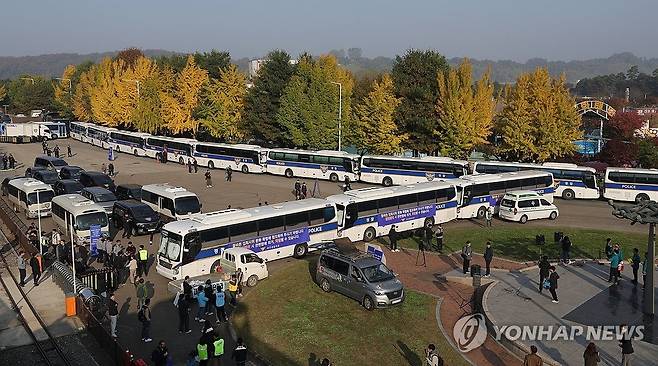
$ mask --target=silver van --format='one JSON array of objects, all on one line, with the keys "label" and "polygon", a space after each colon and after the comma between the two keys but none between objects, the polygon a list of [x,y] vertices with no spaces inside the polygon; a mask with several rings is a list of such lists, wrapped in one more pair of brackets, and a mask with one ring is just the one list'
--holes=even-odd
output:
[{"label": "silver van", "polygon": [[403,284],[389,268],[369,254],[360,252],[348,253],[342,253],[335,249],[330,249],[322,252],[319,258],[316,271],[316,281],[324,292],[335,291],[360,302],[366,310],[372,310],[402,303],[405,297]]}]

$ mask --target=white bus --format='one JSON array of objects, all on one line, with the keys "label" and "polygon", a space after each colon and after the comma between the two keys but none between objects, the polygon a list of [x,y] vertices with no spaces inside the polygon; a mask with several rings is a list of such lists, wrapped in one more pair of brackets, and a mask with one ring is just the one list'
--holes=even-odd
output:
[{"label": "white bus", "polygon": [[67,138],[68,136],[66,123],[60,122],[34,122],[37,124],[43,125],[47,127],[50,131],[51,135],[51,139],[63,138]]},{"label": "white bus", "polygon": [[146,138],[144,147],[146,156],[159,160],[161,160],[162,154],[165,148],[167,149],[167,160],[183,164],[187,163],[187,157],[192,156],[194,146],[197,142],[197,140],[192,139],[157,136],[150,136]]},{"label": "white bus", "polygon": [[69,126],[70,128],[70,137],[76,140],[87,143],[87,129],[91,124],[84,122],[76,121],[74,122],[70,122]]},{"label": "white bus", "polygon": [[510,162],[490,161],[478,161],[473,164],[473,172],[478,173],[493,174],[525,170],[540,170],[552,173],[556,184],[556,188],[555,195],[564,199],[598,199],[600,196],[600,192],[597,182],[596,169],[567,163],[556,163],[548,162],[540,165],[536,164]]},{"label": "white bus", "polygon": [[155,211],[159,213],[165,220],[178,220],[188,218],[193,214],[197,214],[201,212],[201,205],[197,196],[195,193],[188,191],[184,188],[170,185],[167,183],[162,184],[151,184],[142,186],[141,195],[141,201],[150,206]]},{"label": "white bus", "polygon": [[335,206],[324,199],[307,199],[241,210],[230,209],[193,216],[193,218],[166,224],[161,231],[161,241],[157,259],[157,272],[170,279],[180,279],[188,275],[192,277],[214,272],[219,264],[223,250],[233,247],[243,247],[251,250],[264,260],[269,261],[293,256],[302,258],[307,252],[323,248],[328,242],[336,238],[336,213]]},{"label": "white bus", "polygon": [[603,197],[609,200],[636,202],[647,200],[658,201],[658,170],[654,169],[616,168],[607,168],[605,173],[604,190]]},{"label": "white bus", "polygon": [[327,179],[333,182],[344,181],[346,176],[352,181],[358,180],[358,173],[359,159],[358,155],[349,154],[342,151],[329,151],[327,150],[315,151],[288,149],[270,149],[267,154],[267,173],[278,175],[283,175],[289,178],[295,177],[310,178]]},{"label": "white bus", "polygon": [[225,169],[230,166],[234,170],[238,170],[244,173],[264,173],[267,157],[267,150],[256,145],[239,144],[233,145],[217,143],[203,142],[197,142],[194,146],[194,151],[193,155],[197,160],[199,165],[206,166],[210,169],[214,168]]},{"label": "white bus", "polygon": [[105,210],[97,204],[78,194],[65,194],[53,198],[52,203],[53,221],[65,234],[63,239],[68,241],[73,230],[74,241],[81,244],[86,241],[89,242],[91,234],[90,229],[92,225],[99,225],[101,230],[101,235],[105,237],[109,237],[109,229],[108,218]]},{"label": "white bus", "polygon": [[107,141],[110,132],[118,130],[113,128],[101,126],[90,124],[87,128],[86,141],[84,142],[106,149],[109,147]]},{"label": "white bus", "polygon": [[24,211],[26,218],[37,218],[38,216],[45,217],[51,215],[51,201],[55,195],[51,186],[33,178],[17,178],[9,181],[7,188],[7,195],[12,205],[15,212]]},{"label": "white bus", "polygon": [[468,162],[445,157],[420,157],[418,158],[408,157],[380,156],[366,155],[361,158],[361,162],[359,170],[360,177],[359,178],[361,182],[380,184],[385,186],[409,184],[431,181],[435,179],[446,178],[457,178],[468,173]]},{"label": "white bus", "polygon": [[107,141],[108,147],[112,147],[115,152],[121,152],[131,154],[135,156],[146,156],[144,145],[147,138],[152,135],[145,133],[122,131],[116,130],[109,133]]},{"label": "white bus", "polygon": [[506,192],[524,190],[529,190],[537,192],[543,195],[543,198],[552,203],[555,188],[552,174],[547,172],[533,171],[519,171],[514,172],[495,174],[479,174],[463,176],[463,177],[447,181],[457,186],[460,204],[457,213],[457,217],[461,219],[476,218],[483,219],[489,206],[497,210],[499,202]]},{"label": "white bus", "polygon": [[335,204],[337,209],[338,225],[338,236],[346,237],[353,241],[370,241],[380,236],[387,235],[394,224],[398,227],[397,231],[405,231],[450,221],[457,217],[458,198],[455,186],[449,183],[436,181],[387,188],[372,187],[348,191],[343,194],[329,196],[327,200]]}]

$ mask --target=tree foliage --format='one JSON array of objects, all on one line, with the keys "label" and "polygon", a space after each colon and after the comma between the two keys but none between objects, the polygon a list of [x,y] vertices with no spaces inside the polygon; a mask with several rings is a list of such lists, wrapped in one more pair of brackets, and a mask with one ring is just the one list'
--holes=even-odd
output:
[{"label": "tree foliage", "polygon": [[644,122],[638,114],[634,112],[628,112],[618,111],[611,119],[604,123],[604,136],[611,139],[632,140],[636,131],[642,127]]},{"label": "tree foliage", "polygon": [[198,67],[207,71],[210,78],[215,79],[219,79],[221,76],[221,71],[229,67],[231,59],[229,53],[224,51],[219,51],[214,49],[209,52],[199,53],[194,53],[194,61]]},{"label": "tree foliage", "polygon": [[637,164],[638,150],[638,144],[634,141],[629,142],[616,139],[606,142],[600,154],[600,159],[612,166],[621,167],[632,167]]},{"label": "tree foliage", "polygon": [[126,69],[130,68],[134,68],[138,60],[145,58],[143,51],[137,48],[132,47],[123,50],[118,53],[116,59],[123,61],[123,65]]},{"label": "tree foliage", "polygon": [[404,56],[397,56],[392,71],[392,75],[395,87],[396,96],[403,99],[396,112],[396,120],[400,129],[409,133],[409,137],[406,146],[412,149],[427,153],[435,153],[439,147],[438,143],[434,137],[434,133],[437,123],[437,116],[436,103],[438,95],[438,89],[437,76],[439,72],[444,73],[449,69],[445,57],[434,51],[409,50]]},{"label": "tree foliage", "polygon": [[570,95],[565,85],[564,76],[553,80],[546,69],[538,68],[534,72],[521,75],[517,80],[516,85],[506,87],[504,95],[504,108],[499,117],[499,133],[504,140],[498,151],[508,159],[522,161],[544,161],[570,155],[575,151],[574,141],[582,138],[581,120],[574,107],[575,101]]},{"label": "tree foliage", "polygon": [[166,122],[166,126],[169,131],[174,134],[180,134],[186,132],[196,133],[199,122],[193,116],[193,112],[197,108],[201,90],[208,79],[207,72],[196,65],[193,56],[189,55],[185,68],[177,75],[175,83],[175,89],[173,93],[161,93],[160,96],[162,103],[162,114],[167,116]]},{"label": "tree foliage", "polygon": [[408,136],[400,131],[394,121],[395,110],[402,101],[394,95],[394,88],[392,79],[389,74],[385,74],[381,77],[381,81],[375,81],[370,92],[363,100],[362,102],[354,107],[354,123],[357,130],[354,141],[361,151],[376,154],[397,154],[401,152],[402,144]]},{"label": "tree foliage", "polygon": [[466,159],[477,147],[488,143],[487,139],[491,133],[495,102],[493,95],[493,86],[487,73],[473,85],[472,78],[472,69],[469,61],[465,59],[460,66],[445,73],[438,72],[438,97],[436,109],[438,114],[438,124],[432,131],[439,144],[441,154]]},{"label": "tree foliage", "polygon": [[7,91],[5,85],[0,85],[0,101],[4,101],[4,100],[7,95]]},{"label": "tree foliage", "polygon": [[50,110],[54,109],[53,96],[54,98],[54,89],[50,80],[46,80],[41,77],[35,76],[25,75],[20,78],[11,81],[7,86],[7,95],[10,101],[9,108],[16,113],[25,113],[33,109],[41,109]]},{"label": "tree foliage", "polygon": [[242,123],[242,117],[244,106],[244,99],[246,92],[246,76],[238,70],[235,65],[231,65],[219,71],[219,78],[213,79],[205,86],[200,109],[199,114],[202,124],[213,137],[232,142],[243,140],[246,134],[244,126]]}]

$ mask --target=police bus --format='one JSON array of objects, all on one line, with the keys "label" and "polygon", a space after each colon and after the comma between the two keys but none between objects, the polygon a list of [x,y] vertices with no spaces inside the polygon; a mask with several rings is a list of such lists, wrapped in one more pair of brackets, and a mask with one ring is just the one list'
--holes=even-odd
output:
[{"label": "police bus", "polygon": [[380,236],[387,235],[392,225],[396,225],[398,231],[405,231],[450,221],[457,217],[457,211],[458,201],[456,189],[453,184],[437,181],[385,188],[372,187],[348,191],[343,194],[329,196],[327,200],[335,204],[337,209],[338,231],[338,236],[348,238],[352,241],[370,241]]},{"label": "police bus", "polygon": [[76,122],[70,122],[69,126],[70,130],[70,137],[76,140],[86,143],[87,141],[87,128],[92,124],[85,122],[74,121]]},{"label": "police bus", "polygon": [[147,138],[152,135],[145,133],[122,131],[111,131],[108,136],[107,142],[109,147],[112,147],[114,151],[127,153],[136,156],[146,156],[144,145]]},{"label": "police bus", "polygon": [[361,162],[359,170],[360,178],[361,182],[380,184],[385,186],[409,184],[431,181],[435,179],[446,178],[457,178],[468,173],[468,162],[445,157],[403,157],[366,155],[361,158]]},{"label": "police bus", "polygon": [[218,168],[225,169],[230,166],[232,169],[241,171],[244,173],[264,173],[267,157],[267,150],[256,145],[239,144],[233,145],[219,143],[201,142],[197,142],[194,146],[194,151],[193,155],[200,166],[206,166],[210,169]]},{"label": "police bus", "polygon": [[310,199],[282,203],[246,209],[229,209],[197,215],[189,219],[168,223],[161,229],[161,240],[157,258],[157,272],[170,279],[179,279],[185,276],[197,276],[216,271],[220,261],[223,250],[233,247],[243,247],[251,250],[264,260],[269,261],[293,256],[302,257],[310,251],[323,248],[327,242],[336,238],[336,210],[334,205],[322,199]]},{"label": "police bus", "polygon": [[101,232],[101,236],[109,237],[109,227],[108,218],[106,212],[102,207],[90,200],[78,194],[65,194],[53,198],[52,202],[53,222],[67,234],[64,239],[69,240],[72,230],[74,239],[78,243],[89,242],[91,234],[90,230],[92,225],[98,225]]},{"label": "police bus", "polygon": [[556,184],[556,188],[555,195],[564,199],[598,199],[600,196],[600,192],[597,182],[596,169],[567,163],[556,163],[548,162],[540,165],[536,164],[510,162],[490,161],[478,161],[473,164],[473,172],[478,173],[495,174],[505,172],[510,172],[524,170],[540,170],[552,173]]},{"label": "police bus", "polygon": [[162,184],[151,184],[142,186],[141,193],[141,201],[148,205],[162,216],[165,221],[178,220],[188,218],[192,215],[201,212],[201,205],[196,194],[187,190],[182,187],[173,186],[167,183]]},{"label": "police bus", "polygon": [[113,131],[117,131],[116,129],[102,126],[92,125],[88,125],[86,133],[86,142],[99,147],[106,149],[108,148],[107,140],[109,136],[109,133]]},{"label": "police bus", "polygon": [[603,197],[610,200],[621,201],[636,202],[648,200],[658,201],[658,170],[654,169],[618,168],[607,168],[605,174]]},{"label": "police bus", "polygon": [[192,156],[194,146],[197,142],[195,139],[177,138],[158,136],[150,136],[145,139],[144,147],[146,156],[156,159],[160,161],[162,158],[162,154],[165,149],[167,150],[167,160],[183,164],[187,163],[187,158]]},{"label": "police bus", "polygon": [[529,190],[542,194],[543,198],[552,203],[555,190],[553,177],[551,173],[540,171],[529,171],[523,171],[494,174],[481,174],[469,175],[447,181],[457,186],[460,204],[457,210],[457,217],[461,219],[470,218],[484,218],[488,208],[493,207],[496,211],[500,200],[508,191]]},{"label": "police bus", "polygon": [[355,181],[358,179],[359,157],[342,151],[329,151],[327,150],[315,151],[288,149],[270,149],[267,153],[267,173],[278,175],[283,175],[289,178],[295,177],[310,178],[327,179],[333,182],[344,181],[346,177],[351,181]]},{"label": "police bus", "polygon": [[17,178],[9,181],[7,185],[7,195],[12,205],[15,212],[23,211],[27,218],[37,218],[38,216],[45,217],[51,215],[51,201],[55,195],[51,186],[33,178]]}]

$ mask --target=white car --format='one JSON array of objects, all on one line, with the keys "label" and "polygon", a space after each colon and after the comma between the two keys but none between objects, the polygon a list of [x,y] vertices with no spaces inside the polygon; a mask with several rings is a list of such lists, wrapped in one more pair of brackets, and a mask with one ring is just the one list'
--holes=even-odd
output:
[{"label": "white car", "polygon": [[540,219],[547,219],[555,220],[559,215],[559,211],[557,207],[544,198],[539,193],[532,191],[514,191],[506,193],[501,202],[499,212],[499,217],[506,220],[517,221],[521,223],[525,223],[529,220]]},{"label": "white car", "polygon": [[26,117],[25,114],[20,113],[16,115],[14,116],[16,117]]}]

